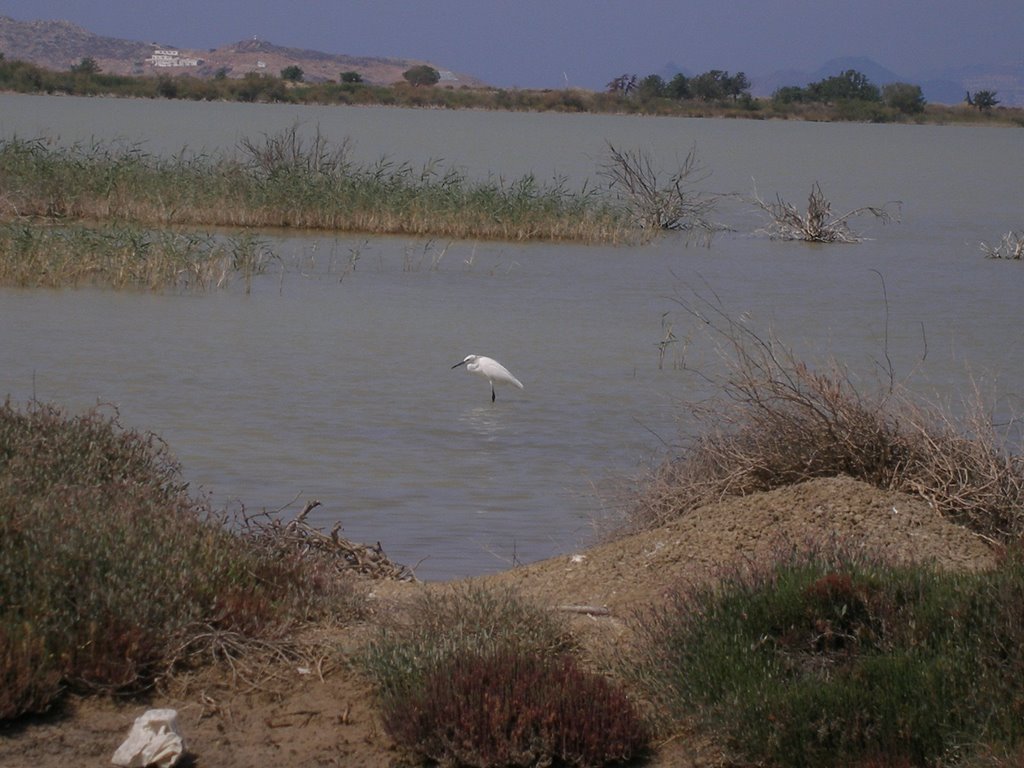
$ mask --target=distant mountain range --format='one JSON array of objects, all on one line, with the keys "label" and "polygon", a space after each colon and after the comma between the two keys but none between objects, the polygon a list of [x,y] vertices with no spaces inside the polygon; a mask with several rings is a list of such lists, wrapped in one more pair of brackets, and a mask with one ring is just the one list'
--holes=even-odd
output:
[{"label": "distant mountain range", "polygon": [[[919,85],[927,101],[942,104],[954,104],[963,103],[967,91],[994,90],[1003,106],[1024,106],[1024,60],[998,67],[966,67],[933,73],[922,79],[899,74],[866,57],[844,57],[830,60],[814,71],[784,70],[761,76],[746,73],[752,84],[751,91],[753,96],[767,97],[782,86],[805,86],[852,69],[862,73],[874,84],[880,87],[893,82],[904,82]],[[680,72],[687,76],[695,75],[671,63],[660,73],[666,80]]]},{"label": "distant mountain range", "polygon": [[[338,80],[342,71],[358,71],[367,83],[388,84],[402,80],[402,73],[414,65],[427,63],[442,73],[442,81],[479,87],[486,84],[471,75],[452,72],[441,64],[398,58],[351,56],[278,46],[256,38],[205,50],[182,48],[168,42],[139,42],[97,35],[71,22],[55,20],[20,21],[0,15],[0,51],[8,58],[28,61],[51,69],[64,70],[86,58],[93,58],[104,72],[129,75],[189,72],[200,77],[211,77],[220,72],[236,78],[252,71],[278,75],[286,66],[300,66],[307,82]],[[892,82],[907,82],[920,85],[926,99],[932,103],[961,104],[967,91],[994,90],[1003,106],[1024,106],[1024,59],[998,67],[965,67],[929,74],[925,80],[898,74],[865,57],[834,58],[813,71],[786,70],[764,75],[747,72],[753,95],[766,97],[782,86],[803,86],[854,68],[879,87]],[[670,63],[660,73],[666,80],[680,72],[688,76],[699,74]]]},{"label": "distant mountain range", "polygon": [[418,64],[429,64],[441,72],[443,81],[469,85],[484,85],[471,76],[454,73],[435,63],[400,58],[358,57],[278,46],[264,40],[252,39],[204,50],[184,48],[166,41],[144,43],[97,35],[71,22],[56,20],[20,21],[0,15],[0,50],[7,58],[27,61],[53,70],[65,70],[87,58],[94,59],[104,73],[125,75],[190,73],[198,77],[211,77],[222,71],[230,77],[241,77],[250,72],[278,75],[287,66],[300,66],[306,82],[338,81],[341,72],[357,71],[367,83],[384,85],[401,81],[403,72]]}]

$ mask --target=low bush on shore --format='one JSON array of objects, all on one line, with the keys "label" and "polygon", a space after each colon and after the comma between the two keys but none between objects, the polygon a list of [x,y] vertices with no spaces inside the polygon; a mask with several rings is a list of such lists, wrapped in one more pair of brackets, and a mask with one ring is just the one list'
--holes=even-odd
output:
[{"label": "low bush on shore", "polygon": [[32,402],[22,411],[7,401],[0,413],[0,721],[49,709],[66,690],[132,692],[150,687],[170,670],[202,655],[215,657],[250,640],[274,641],[297,623],[326,615],[348,617],[360,610],[361,598],[354,586],[317,561],[270,545],[249,531],[231,532],[223,515],[214,514],[204,498],[192,496],[165,444],[153,435],[123,429],[116,420],[97,409],[72,418],[53,406]]},{"label": "low bush on shore", "polygon": [[647,751],[649,733],[632,702],[614,682],[582,669],[572,655],[568,634],[547,613],[524,602],[508,591],[489,591],[472,587],[439,596],[423,596],[407,625],[386,627],[367,651],[363,664],[378,686],[384,725],[399,745],[425,760],[469,766],[526,766],[552,764],[599,766],[624,762]]},{"label": "low bush on shore", "polygon": [[[387,84],[356,82],[296,82],[268,73],[246,73],[243,77],[176,75],[114,75],[79,65],[62,72],[0,55],[0,89],[12,92],[191,100],[330,105],[381,105],[414,108],[477,109],[512,111],[658,115],[662,116],[874,122],[1022,124],[1020,108],[978,109],[970,104],[948,105],[921,103],[909,109],[886,99],[841,98],[834,101],[751,97],[748,93],[689,94],[685,97],[665,95],[666,84],[650,89],[632,82],[631,86],[598,92],[579,88],[537,89],[449,86],[418,87],[404,81]],[[729,74],[714,70],[701,76]],[[795,87],[780,89],[792,92]]]},{"label": "low bush on shore", "polygon": [[894,566],[861,551],[824,547],[816,551],[790,552],[771,565],[734,572],[714,587],[677,591],[667,605],[643,613],[637,623],[641,649],[626,662],[627,674],[638,681],[668,722],[696,720],[720,735],[747,762],[784,766],[914,766],[959,764],[1002,753],[1007,761],[992,760],[985,765],[1016,765],[1024,750],[1024,621],[1024,553],[1018,548],[1010,551],[996,570],[969,574],[944,574],[926,566]]}]

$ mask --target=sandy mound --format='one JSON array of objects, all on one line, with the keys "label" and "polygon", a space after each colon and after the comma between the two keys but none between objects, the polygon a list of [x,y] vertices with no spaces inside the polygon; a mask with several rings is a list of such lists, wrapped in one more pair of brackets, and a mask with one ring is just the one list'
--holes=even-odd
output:
[{"label": "sandy mound", "polygon": [[818,479],[768,492],[709,505],[662,527],[597,546],[586,551],[507,571],[484,581],[510,584],[548,604],[582,604],[606,607],[614,614],[655,599],[666,587],[714,578],[721,570],[739,562],[762,560],[785,543],[797,544],[837,536],[866,545],[898,560],[931,561],[947,569],[972,569],[992,565],[992,553],[980,538],[944,518],[924,501],[900,493],[886,492],[847,477]]}]

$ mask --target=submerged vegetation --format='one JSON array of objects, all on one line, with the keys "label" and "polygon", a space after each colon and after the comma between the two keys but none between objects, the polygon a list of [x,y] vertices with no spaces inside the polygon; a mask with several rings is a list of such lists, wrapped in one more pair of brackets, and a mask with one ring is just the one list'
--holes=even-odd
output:
[{"label": "submerged vegetation", "polygon": [[891,203],[880,206],[863,206],[837,215],[832,213],[831,204],[822,191],[819,184],[815,181],[808,198],[807,211],[803,212],[777,195],[775,202],[764,201],[755,193],[754,198],[756,205],[769,216],[770,222],[766,230],[770,238],[785,240],[797,240],[819,243],[858,243],[862,238],[851,230],[849,222],[856,217],[867,214],[887,223],[897,220],[899,203]]},{"label": "submerged vegetation", "polygon": [[[643,242],[671,230],[685,232],[705,242],[725,227],[710,220],[719,198],[699,188],[708,175],[691,149],[675,172],[662,175],[646,152],[611,146],[597,173],[607,184],[570,190],[564,178],[542,184],[531,174],[510,182],[500,179],[473,180],[434,161],[419,168],[385,158],[365,165],[353,161],[347,140],[333,146],[317,131],[307,138],[296,125],[279,133],[241,140],[232,154],[161,157],[142,152],[138,147],[96,144],[64,147],[39,140],[13,138],[0,141],[0,284],[48,287],[100,284],[115,287],[202,290],[222,287],[240,273],[249,289],[252,277],[263,271],[274,256],[253,232],[280,228],[441,238],[516,241],[536,240],[618,244]],[[815,184],[806,217],[780,199],[772,206],[756,198],[755,203],[773,217],[770,236],[826,242],[857,242],[846,221],[865,212],[892,221],[888,207],[864,207],[833,218],[828,201]],[[188,230],[199,226],[223,232],[216,236]]]},{"label": "submerged vegetation", "polygon": [[26,223],[15,222],[0,225],[0,284],[22,287],[76,287],[90,285],[158,290],[204,291],[222,287],[232,279],[240,277],[249,291],[252,277],[264,271],[272,255],[258,239],[250,235],[218,238],[168,230],[152,231],[128,225],[93,227],[75,224],[71,225],[36,226]]},{"label": "submerged vegetation", "polygon": [[1020,260],[1024,259],[1024,231],[1013,230],[1004,234],[1000,241],[993,246],[982,242],[980,247],[985,256],[992,259],[1001,259]]}]

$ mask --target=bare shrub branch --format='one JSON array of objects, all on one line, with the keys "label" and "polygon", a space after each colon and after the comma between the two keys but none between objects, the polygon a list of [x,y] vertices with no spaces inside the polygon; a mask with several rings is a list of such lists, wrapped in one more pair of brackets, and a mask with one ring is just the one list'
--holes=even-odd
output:
[{"label": "bare shrub branch", "polygon": [[983,242],[980,244],[980,248],[987,258],[996,259],[1001,259],[1020,260],[1024,259],[1024,232],[1010,231],[1004,235],[998,244],[991,246]]},{"label": "bare shrub branch", "polygon": [[695,186],[710,176],[697,162],[695,147],[691,148],[681,165],[665,182],[660,181],[649,154],[642,150],[621,150],[608,143],[608,158],[598,172],[608,181],[609,189],[621,193],[631,216],[639,227],[649,230],[702,230],[709,236],[717,228],[707,220],[716,203],[715,197],[704,196]]},{"label": "bare shrub branch", "polygon": [[245,515],[243,530],[246,536],[258,545],[283,557],[295,556],[309,563],[317,563],[329,571],[342,575],[359,574],[377,579],[392,579],[406,581],[416,581],[412,570],[391,560],[385,553],[379,541],[373,546],[353,542],[341,535],[342,525],[337,521],[329,534],[309,525],[306,520],[310,511],[320,505],[319,500],[310,500],[296,517],[287,522],[265,510],[253,515]]},{"label": "bare shrub branch", "polygon": [[906,492],[927,500],[942,513],[990,539],[1004,541],[1024,533],[1024,458],[1007,443],[1013,424],[1002,434],[992,423],[977,392],[965,418],[957,420],[941,407],[922,403],[901,384],[890,381],[867,392],[859,391],[848,368],[833,360],[816,370],[773,336],[762,336],[729,316],[718,303],[700,298],[676,300],[712,334],[727,371],[719,377],[701,372],[721,393],[709,402],[688,405],[698,425],[696,435],[687,439],[680,454],[657,466],[631,516],[631,528],[643,528],[659,524],[726,497],[764,491],[818,477],[847,475],[883,489]]},{"label": "bare shrub branch", "polygon": [[[836,217],[831,213],[831,204],[822,191],[818,182],[813,182],[806,212],[802,212],[777,194],[774,204],[761,199],[755,188],[753,199],[756,205],[769,215],[771,220],[765,231],[773,239],[829,243],[857,243],[863,240],[849,228],[849,220],[864,214],[870,214],[886,223],[898,220],[898,203],[888,203],[882,206],[865,206],[854,209]],[[890,211],[890,207],[896,207],[896,212]]]}]

